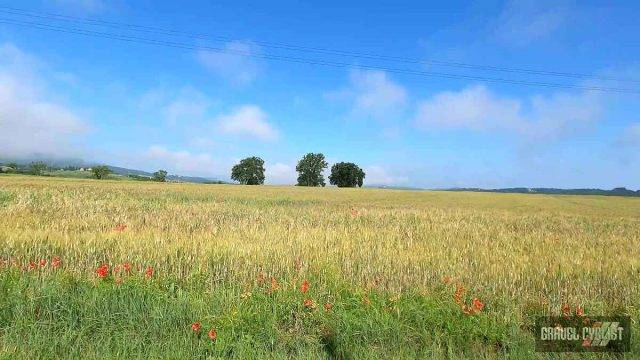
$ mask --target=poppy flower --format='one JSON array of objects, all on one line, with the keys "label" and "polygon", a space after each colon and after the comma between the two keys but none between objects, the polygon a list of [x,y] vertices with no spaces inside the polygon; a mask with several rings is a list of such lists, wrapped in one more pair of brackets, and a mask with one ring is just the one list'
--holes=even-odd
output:
[{"label": "poppy flower", "polygon": [[213,341],[215,341],[217,338],[217,332],[216,330],[212,328],[208,333],[208,337]]},{"label": "poppy flower", "polygon": [[61,263],[61,261],[60,257],[57,256],[52,259],[51,264],[54,269],[59,267]]},{"label": "poppy flower", "polygon": [[101,265],[103,266],[98,267],[95,271],[96,275],[100,278],[105,278],[108,276],[109,270],[109,266],[106,264]]},{"label": "poppy flower", "polygon": [[324,306],[325,311],[331,311],[333,306],[331,303],[325,303]]},{"label": "poppy flower", "polygon": [[301,293],[306,293],[309,289],[310,285],[308,281],[309,280],[304,280],[300,288]]},{"label": "poppy flower", "polygon": [[464,291],[464,289],[462,286],[458,285],[456,286],[456,290],[454,294],[454,300],[456,303],[460,305],[462,301],[462,295]]},{"label": "poppy flower", "polygon": [[127,227],[127,225],[123,224],[117,224],[114,229],[114,231],[119,232],[123,232]]},{"label": "poppy flower", "polygon": [[153,276],[154,270],[152,267],[148,267],[145,272],[145,277],[147,278],[151,278]]},{"label": "poppy flower", "polygon": [[312,300],[307,298],[303,301],[303,305],[308,308],[313,308],[314,306],[313,302]]},{"label": "poppy flower", "polygon": [[484,306],[485,306],[483,302],[476,298],[474,298],[472,302],[474,308],[479,311],[483,310]]},{"label": "poppy flower", "polygon": [[39,263],[40,267],[45,267],[47,263],[47,260],[45,259],[41,259]]},{"label": "poppy flower", "polygon": [[569,304],[564,304],[561,309],[564,316],[567,317],[570,315],[571,309]]},{"label": "poppy flower", "polygon": [[122,263],[122,267],[128,274],[131,270],[131,265],[128,263],[124,263],[123,265]]},{"label": "poppy flower", "polygon": [[198,332],[201,330],[201,323],[199,322],[194,322],[193,324],[192,322],[191,328],[193,331],[197,333]]},{"label": "poppy flower", "polygon": [[584,316],[584,309],[580,306],[578,306],[576,310],[576,315],[581,317]]},{"label": "poppy flower", "polygon": [[29,264],[29,269],[32,270],[36,269],[37,267],[36,263],[32,261],[30,261]]}]

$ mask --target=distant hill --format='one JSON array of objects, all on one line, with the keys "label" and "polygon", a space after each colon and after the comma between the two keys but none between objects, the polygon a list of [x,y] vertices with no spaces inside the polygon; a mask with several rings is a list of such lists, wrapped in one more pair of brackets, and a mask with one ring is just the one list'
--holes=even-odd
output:
[{"label": "distant hill", "polygon": [[[216,179],[200,177],[189,176],[171,175],[167,175],[167,180],[172,181],[184,182],[199,183],[225,183]],[[113,166],[108,166],[112,172],[116,174],[125,176],[132,175],[144,177],[152,177],[153,173],[135,169],[131,169]]]},{"label": "distant hill", "polygon": [[416,190],[414,191],[422,190],[426,190],[423,188],[405,186],[401,186],[383,185],[378,185],[372,184],[374,185],[364,185],[365,188],[383,189],[400,190]]},{"label": "distant hill", "polygon": [[[84,168],[90,168],[97,163],[87,162],[81,159],[51,159],[44,157],[32,157],[30,158],[8,159],[0,158],[0,164],[7,164],[11,162],[16,162],[19,166],[19,172],[27,172],[29,163],[33,161],[41,161],[45,163],[54,170],[70,170]],[[140,170],[108,165],[109,169],[115,174],[121,176],[134,178],[138,177],[138,180],[142,180],[145,178],[150,178],[154,175],[150,172]],[[194,176],[167,175],[167,181],[216,184],[219,183],[227,183],[214,178],[198,177]],[[70,171],[67,174],[59,175],[60,176],[78,177],[78,172]]]},{"label": "distant hill", "polygon": [[623,187],[619,187],[611,190],[595,189],[568,189],[546,188],[514,188],[492,189],[470,188],[457,188],[443,189],[443,191],[460,191],[483,192],[508,193],[540,194],[571,195],[592,195],[615,196],[623,196],[640,197],[640,190],[635,191],[627,189]]}]

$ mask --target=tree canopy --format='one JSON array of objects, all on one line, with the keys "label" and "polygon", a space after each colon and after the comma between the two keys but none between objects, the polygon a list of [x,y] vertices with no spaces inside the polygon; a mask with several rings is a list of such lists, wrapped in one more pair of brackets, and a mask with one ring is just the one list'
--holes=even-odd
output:
[{"label": "tree canopy", "polygon": [[264,183],[265,179],[264,170],[265,172],[264,164],[264,160],[258,157],[249,157],[242,160],[232,168],[231,177],[234,180],[246,185],[259,185]]},{"label": "tree canopy", "polygon": [[335,185],[339,187],[362,187],[365,174],[363,170],[354,163],[345,162],[341,162],[333,165],[331,169],[331,175],[329,176],[330,184]]},{"label": "tree canopy", "polygon": [[300,186],[326,186],[322,172],[328,165],[323,154],[321,153],[308,153],[299,161],[296,167],[296,171],[298,172],[297,185]]},{"label": "tree canopy", "polygon": [[163,170],[159,170],[153,173],[153,180],[159,182],[164,182],[166,181],[167,171]]},{"label": "tree canopy", "polygon": [[48,166],[47,164],[41,161],[34,161],[29,164],[29,172],[34,175],[43,175],[45,170],[47,170]]},{"label": "tree canopy", "polygon": [[93,174],[93,176],[97,179],[103,179],[107,177],[111,172],[111,171],[108,166],[102,165],[98,165],[100,166],[94,166],[91,170]]}]

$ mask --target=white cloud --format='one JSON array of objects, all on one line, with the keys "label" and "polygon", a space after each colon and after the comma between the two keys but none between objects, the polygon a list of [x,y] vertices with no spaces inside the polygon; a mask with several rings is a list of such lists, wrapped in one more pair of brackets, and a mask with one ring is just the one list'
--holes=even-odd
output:
[{"label": "white cloud", "polygon": [[226,79],[233,83],[241,85],[251,83],[259,74],[261,67],[255,58],[246,55],[254,55],[262,53],[260,47],[248,41],[234,41],[225,44],[223,51],[219,52],[207,50],[200,50],[196,52],[196,58],[200,64],[213,73]]},{"label": "white cloud", "polygon": [[18,158],[24,158],[42,155],[53,157],[61,157],[75,155],[73,143],[88,129],[87,124],[75,113],[65,105],[55,101],[46,93],[47,81],[38,74],[38,61],[11,44],[0,45],[0,154],[5,157]]},{"label": "white cloud", "polygon": [[507,3],[502,13],[497,20],[495,32],[496,37],[501,40],[518,45],[525,45],[533,41],[547,37],[557,30],[566,20],[569,13],[565,7],[557,1],[549,2],[534,0],[512,0]]},{"label": "white cloud", "polygon": [[478,130],[514,129],[522,126],[520,117],[521,105],[519,101],[511,99],[499,98],[483,86],[474,86],[455,92],[450,91],[439,93],[427,100],[419,102],[416,119],[420,125],[426,128],[438,127],[443,128],[467,128]]},{"label": "white cloud", "polygon": [[293,166],[281,163],[275,163],[273,164],[267,164],[265,167],[265,172],[266,182],[272,184],[295,184],[297,180],[297,173],[295,170],[295,166]]},{"label": "white cloud", "polygon": [[184,174],[211,174],[221,170],[219,166],[212,156],[206,153],[193,153],[184,150],[174,151],[169,150],[162,146],[157,145],[153,145],[146,150],[142,155],[140,162],[144,164],[146,169],[153,165],[157,168],[164,168],[173,173]]},{"label": "white cloud", "polygon": [[560,93],[550,96],[535,96],[525,101],[517,98],[500,96],[492,92],[483,86],[472,86],[457,92],[445,92],[439,93],[419,103],[415,120],[418,126],[427,130],[444,129],[462,129],[478,131],[514,133],[532,139],[551,139],[561,135],[581,129],[593,123],[599,117],[602,105],[600,95],[586,92],[574,95],[570,94]]},{"label": "white cloud", "polygon": [[235,109],[229,114],[219,116],[216,120],[220,129],[223,133],[243,135],[248,135],[262,140],[266,140],[270,141],[275,140],[279,137],[279,133],[272,125],[267,122],[267,115],[257,105],[244,105]]},{"label": "white cloud", "polygon": [[184,88],[177,97],[168,103],[163,110],[168,121],[172,124],[174,124],[181,119],[186,119],[199,118],[203,117],[208,108],[211,106],[211,101],[202,93],[192,88]]},{"label": "white cloud", "polygon": [[182,121],[199,120],[203,118],[208,110],[212,105],[213,101],[200,91],[190,86],[185,86],[176,93],[174,93],[162,88],[158,88],[148,91],[142,95],[139,101],[139,107],[146,110],[152,109],[158,109],[169,124],[174,125]]},{"label": "white cloud", "polygon": [[367,185],[400,185],[408,183],[409,179],[403,176],[396,176],[389,173],[384,167],[376,165],[372,165],[364,168],[365,176],[364,183]]},{"label": "white cloud", "polygon": [[391,120],[401,114],[407,102],[407,93],[406,89],[389,78],[385,72],[379,71],[373,71],[353,70],[349,75],[350,84],[349,88],[325,94],[328,99],[346,100],[351,103],[353,116],[358,117],[369,117],[378,120]]}]

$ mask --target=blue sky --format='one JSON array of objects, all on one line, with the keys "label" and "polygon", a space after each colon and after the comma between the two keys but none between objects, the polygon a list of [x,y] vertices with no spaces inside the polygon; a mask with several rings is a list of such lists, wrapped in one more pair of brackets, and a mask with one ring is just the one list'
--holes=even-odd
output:
[{"label": "blue sky", "polygon": [[[260,155],[266,162],[268,184],[295,183],[295,163],[306,152],[324,152],[329,162],[354,161],[366,170],[365,184],[430,187],[617,187],[640,188],[640,95],[584,90],[594,86],[640,90],[639,4],[634,1],[605,2],[519,1],[458,2],[386,1],[253,3],[192,1],[21,0],[1,2],[0,6],[210,35],[206,37],[171,36],[1,13],[0,19],[37,22],[193,45],[188,49],[120,41],[0,23],[0,158],[25,158],[37,155],[53,158],[75,158],[152,171],[162,168],[172,173],[228,179],[231,166],[245,156]],[[298,52],[270,46],[275,43],[415,59],[571,73],[588,74],[587,78],[570,78],[464,68],[422,63],[373,60],[325,53]],[[449,79],[367,69],[363,65],[462,75],[567,84],[576,88],[540,87],[461,79]],[[329,67],[268,59],[259,56],[289,56],[344,63],[350,66]],[[206,51],[206,47],[223,48],[224,52]]]}]

